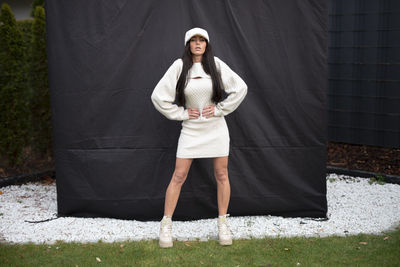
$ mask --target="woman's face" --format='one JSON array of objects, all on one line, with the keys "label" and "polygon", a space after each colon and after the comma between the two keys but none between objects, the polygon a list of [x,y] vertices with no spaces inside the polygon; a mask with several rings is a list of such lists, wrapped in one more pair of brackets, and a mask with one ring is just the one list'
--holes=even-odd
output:
[{"label": "woman's face", "polygon": [[206,39],[203,37],[198,35],[194,35],[190,40],[190,47],[191,53],[195,56],[199,56],[204,54],[206,48],[207,42],[206,44]]}]

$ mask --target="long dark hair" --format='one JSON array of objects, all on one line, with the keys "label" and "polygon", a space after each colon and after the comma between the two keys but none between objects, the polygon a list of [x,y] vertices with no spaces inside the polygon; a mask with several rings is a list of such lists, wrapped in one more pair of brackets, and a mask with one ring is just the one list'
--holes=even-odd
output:
[{"label": "long dark hair", "polygon": [[[206,41],[206,48],[201,61],[204,71],[211,76],[213,87],[213,93],[212,100],[215,104],[222,100],[222,94],[224,90],[220,72],[217,70],[211,45]],[[176,101],[179,106],[185,106],[185,102],[184,89],[187,84],[187,75],[189,70],[193,64],[193,56],[190,50],[190,41],[188,41],[185,46],[183,56],[182,54],[183,65],[181,74],[177,83],[176,90]]]}]

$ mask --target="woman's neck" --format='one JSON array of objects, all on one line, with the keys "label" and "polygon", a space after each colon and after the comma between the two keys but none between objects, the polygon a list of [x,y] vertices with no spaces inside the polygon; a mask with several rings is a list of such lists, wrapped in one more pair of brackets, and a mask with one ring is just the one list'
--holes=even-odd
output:
[{"label": "woman's neck", "polygon": [[194,55],[192,59],[193,61],[193,63],[201,62],[202,60],[202,55],[196,56]]}]

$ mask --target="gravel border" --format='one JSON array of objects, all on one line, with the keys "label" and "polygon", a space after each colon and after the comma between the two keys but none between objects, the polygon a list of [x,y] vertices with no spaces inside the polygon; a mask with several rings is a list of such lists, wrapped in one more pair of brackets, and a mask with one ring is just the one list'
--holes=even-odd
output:
[{"label": "gravel border", "polygon": [[384,179],[385,182],[389,183],[400,184],[400,176],[372,172],[360,170],[355,170],[331,166],[327,166],[327,173],[333,173],[351,176],[356,177],[368,178],[375,177],[380,174]]},{"label": "gravel border", "polygon": [[[361,233],[372,234],[385,234],[400,226],[400,185],[388,183],[382,185],[377,183],[370,183],[370,179],[333,174],[327,175],[328,220],[320,221],[309,218],[286,218],[278,216],[232,216],[227,218],[233,234],[233,239],[245,239],[269,237],[273,238],[298,236],[309,237],[341,236],[356,235]],[[66,242],[95,242],[99,241],[108,242],[147,240],[158,239],[159,221],[151,221],[145,222],[133,220],[124,220],[108,218],[90,218],[62,217],[40,223],[30,223],[26,221],[48,220],[55,217],[57,212],[57,200],[55,183],[45,185],[41,183],[30,183],[22,185],[13,185],[2,188],[0,196],[0,242],[7,243],[21,243],[52,244],[59,240]],[[173,221],[173,235],[175,240],[183,241],[190,240],[217,240],[217,218],[188,221]]]},{"label": "gravel border", "polygon": [[29,174],[24,174],[15,176],[11,176],[3,178],[0,178],[0,188],[11,185],[25,184],[26,183],[39,181],[43,179],[44,177],[48,176],[54,179],[55,179],[55,170],[44,170],[46,171],[37,172]]}]

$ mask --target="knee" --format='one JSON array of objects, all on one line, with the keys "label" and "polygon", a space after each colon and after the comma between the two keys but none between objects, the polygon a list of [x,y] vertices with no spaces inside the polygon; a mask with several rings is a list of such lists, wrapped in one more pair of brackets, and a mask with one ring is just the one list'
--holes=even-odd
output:
[{"label": "knee", "polygon": [[187,173],[185,172],[179,171],[175,171],[172,178],[172,182],[176,184],[181,185],[185,182],[187,175]]},{"label": "knee", "polygon": [[223,168],[225,169],[220,169],[215,171],[214,174],[218,183],[224,183],[228,182],[228,172],[227,168]]}]

